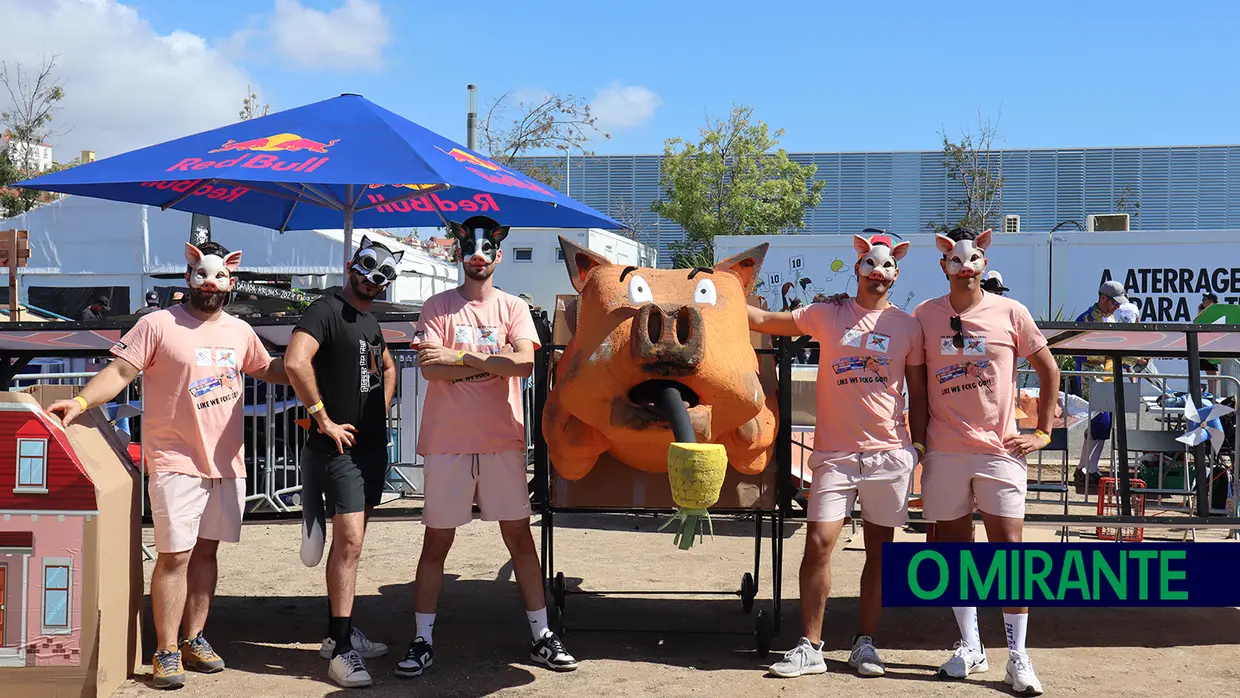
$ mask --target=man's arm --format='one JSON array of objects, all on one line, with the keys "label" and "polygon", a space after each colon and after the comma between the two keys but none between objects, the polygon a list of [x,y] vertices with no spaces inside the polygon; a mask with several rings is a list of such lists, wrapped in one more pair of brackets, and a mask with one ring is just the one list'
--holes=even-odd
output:
[{"label": "man's arm", "polygon": [[518,339],[513,343],[514,351],[495,354],[485,354],[473,352],[465,352],[462,359],[465,366],[476,369],[480,372],[484,372],[506,377],[527,377],[532,375],[535,354],[534,343],[528,339]]},{"label": "man's arm", "polygon": [[428,380],[456,380],[473,377],[486,372],[466,366],[446,365],[433,365],[421,364],[420,369],[421,375]]},{"label": "man's arm", "polygon": [[905,379],[908,396],[909,424],[910,435],[913,443],[924,446],[926,442],[926,433],[928,421],[928,404],[927,369],[925,364],[919,365],[905,365]]},{"label": "man's arm", "polygon": [[249,373],[255,378],[270,383],[286,385],[290,385],[290,380],[284,358],[275,358],[268,364],[266,368],[260,371],[256,371]]},{"label": "man's arm", "polygon": [[748,319],[750,330],[770,335],[799,337],[805,334],[798,326],[791,312],[776,312],[764,310],[753,306],[747,306]]},{"label": "man's arm", "polygon": [[[321,399],[313,369],[312,361],[320,345],[318,340],[307,332],[296,329],[293,332],[283,360],[284,369],[291,385],[300,401],[308,407],[317,404]],[[325,409],[313,414],[316,420],[327,415]]]},{"label": "man's arm", "polygon": [[1037,429],[1048,435],[1053,427],[1054,411],[1057,405],[1060,382],[1060,370],[1048,347],[1044,347],[1029,357],[1029,362],[1034,369],[1038,377],[1040,389],[1040,398],[1038,402]]},{"label": "man's arm", "polygon": [[109,402],[137,377],[140,372],[138,368],[125,359],[116,358],[100,371],[79,391],[78,397],[87,404],[84,406],[76,399],[57,401],[47,407],[47,412],[58,415],[67,427],[83,410]]},{"label": "man's arm", "polygon": [[385,411],[389,411],[394,400],[397,384],[397,372],[395,364],[387,347],[385,347],[382,355],[383,367],[383,379],[385,404]]}]

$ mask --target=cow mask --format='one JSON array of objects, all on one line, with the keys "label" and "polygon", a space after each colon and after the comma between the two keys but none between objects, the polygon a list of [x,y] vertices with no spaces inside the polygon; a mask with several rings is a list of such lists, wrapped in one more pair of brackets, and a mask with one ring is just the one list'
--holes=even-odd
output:
[{"label": "cow mask", "polygon": [[375,286],[383,287],[391,283],[396,278],[398,265],[403,257],[403,251],[393,252],[382,243],[370,241],[367,236],[363,235],[360,246],[353,258],[351,266],[353,270]]},{"label": "cow mask", "polygon": [[858,263],[860,276],[877,281],[891,282],[895,278],[898,268],[898,263],[907,253],[911,243],[906,241],[893,246],[889,237],[876,235],[868,239],[858,235],[854,235],[854,248],[860,256]]},{"label": "cow mask", "polygon": [[985,253],[991,242],[992,232],[988,229],[977,235],[975,240],[967,240],[954,241],[950,238],[940,234],[936,235],[936,246],[945,257],[944,263],[946,272],[951,276],[961,278],[980,277],[987,264]]},{"label": "cow mask", "polygon": [[475,216],[468,219],[463,223],[449,222],[450,231],[458,246],[460,262],[468,269],[473,265],[488,267],[496,261],[501,242],[505,239],[509,231],[509,226],[502,226],[487,216]]}]

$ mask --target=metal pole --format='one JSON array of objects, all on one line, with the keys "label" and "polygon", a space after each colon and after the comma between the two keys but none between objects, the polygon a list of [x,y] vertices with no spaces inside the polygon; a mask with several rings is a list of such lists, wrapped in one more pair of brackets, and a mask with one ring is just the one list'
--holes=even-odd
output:
[{"label": "metal pole", "polygon": [[354,207],[353,184],[347,184],[343,212],[343,252],[344,256],[343,261],[342,289],[348,284],[348,272],[349,264],[352,258],[352,243]]},{"label": "metal pole", "polygon": [[[1208,517],[1210,508],[1210,475],[1206,460],[1207,447],[1204,442],[1192,448],[1196,481],[1196,516]],[[1202,408],[1200,370],[1199,338],[1196,331],[1189,329],[1185,333],[1188,357],[1189,394],[1194,405],[1198,408]]]},{"label": "metal pole", "polygon": [[1118,450],[1121,506],[1123,516],[1132,516],[1126,427],[1127,425],[1124,399],[1123,370],[1122,356],[1112,356],[1115,405],[1113,415],[1113,424],[1115,431],[1115,443]]},{"label": "metal pole", "polygon": [[476,86],[472,84],[467,86],[468,98],[467,125],[467,147],[471,150],[477,150],[477,116],[476,93]]}]

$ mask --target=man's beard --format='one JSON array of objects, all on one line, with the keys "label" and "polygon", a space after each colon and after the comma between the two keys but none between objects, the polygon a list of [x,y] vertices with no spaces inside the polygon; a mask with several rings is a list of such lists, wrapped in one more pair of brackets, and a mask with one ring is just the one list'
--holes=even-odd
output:
[{"label": "man's beard", "polygon": [[229,294],[225,292],[216,292],[206,291],[199,289],[191,289],[189,296],[189,300],[192,307],[201,312],[208,313],[214,313],[222,308]]},{"label": "man's beard", "polygon": [[350,275],[350,287],[354,294],[361,298],[371,301],[375,301],[383,292],[383,287],[378,287],[373,294],[366,293],[364,279],[359,275],[354,273]]},{"label": "man's beard", "polygon": [[479,267],[468,263],[463,265],[465,275],[469,278],[478,281],[485,281],[493,274],[494,268],[494,264]]}]

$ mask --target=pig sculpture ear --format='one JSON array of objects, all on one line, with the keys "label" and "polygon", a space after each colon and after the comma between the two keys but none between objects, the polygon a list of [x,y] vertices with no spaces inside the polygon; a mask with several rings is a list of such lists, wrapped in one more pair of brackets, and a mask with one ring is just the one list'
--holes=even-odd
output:
[{"label": "pig sculpture ear", "polygon": [[770,243],[763,243],[754,247],[720,261],[714,265],[714,270],[731,272],[737,275],[740,281],[746,298],[751,294],[758,280],[759,273]]},{"label": "pig sculpture ear", "polygon": [[611,265],[611,261],[599,254],[578,245],[561,236],[559,240],[567,270],[572,284],[577,293],[581,293],[584,289],[587,276],[591,270],[597,267]]}]

